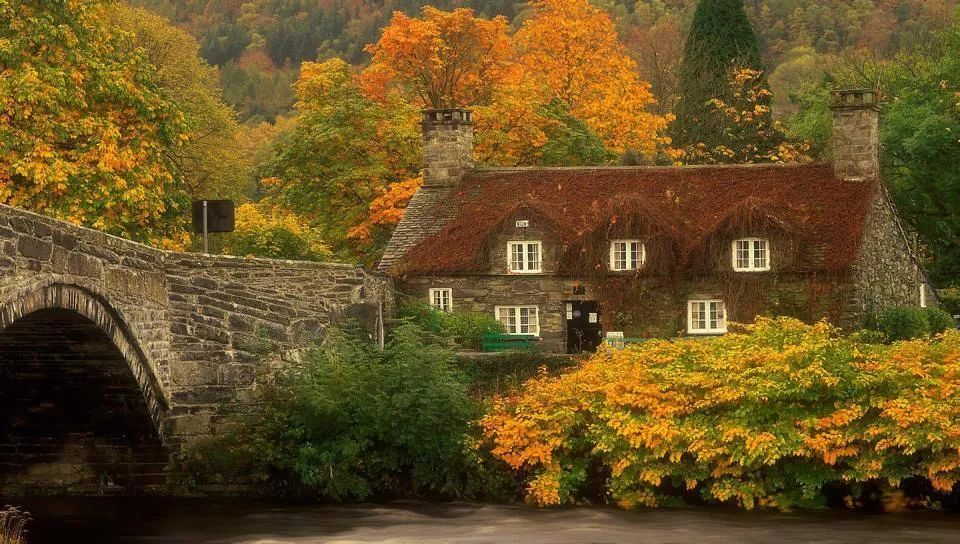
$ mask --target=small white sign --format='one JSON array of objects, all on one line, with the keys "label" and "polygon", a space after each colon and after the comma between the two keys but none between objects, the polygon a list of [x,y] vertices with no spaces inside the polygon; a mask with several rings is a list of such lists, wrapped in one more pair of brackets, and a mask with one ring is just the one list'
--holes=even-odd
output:
[{"label": "small white sign", "polygon": [[596,313],[589,313],[588,318],[589,323],[597,323],[598,321],[598,314]]},{"label": "small white sign", "polygon": [[624,333],[621,331],[608,331],[606,334],[606,338],[607,344],[616,349],[623,349],[625,346],[624,337]]},{"label": "small white sign", "polygon": [[516,223],[516,227],[519,228],[525,228],[529,227],[529,220],[517,220]]}]

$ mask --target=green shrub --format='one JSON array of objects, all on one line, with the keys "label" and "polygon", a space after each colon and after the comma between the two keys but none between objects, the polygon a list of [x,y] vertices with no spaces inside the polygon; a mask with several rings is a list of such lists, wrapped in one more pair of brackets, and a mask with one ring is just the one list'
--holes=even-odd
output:
[{"label": "green shrub", "polygon": [[960,287],[955,287],[938,290],[938,294],[940,298],[942,307],[945,311],[951,315],[960,315]]},{"label": "green shrub", "polygon": [[408,318],[425,330],[443,337],[450,339],[463,348],[479,351],[482,347],[483,338],[486,333],[498,333],[503,331],[502,324],[492,316],[485,314],[465,312],[442,312],[425,303],[416,302],[406,304],[401,310],[401,317]]},{"label": "green shrub", "polygon": [[866,324],[867,328],[883,333],[888,341],[892,342],[927,337],[941,333],[946,329],[955,327],[954,321],[948,313],[938,308],[895,307],[886,309],[875,315],[868,318]]},{"label": "green shrub", "polygon": [[934,335],[942,333],[946,330],[956,328],[957,324],[949,312],[939,308],[925,308],[930,334]]},{"label": "green shrub", "polygon": [[508,393],[514,390],[524,382],[543,374],[555,375],[566,369],[574,367],[578,364],[578,360],[568,355],[551,354],[523,351],[507,351],[502,353],[479,354],[458,357],[457,365],[465,374],[471,384],[471,391],[476,397],[485,398]]},{"label": "green shrub", "polygon": [[189,454],[187,465],[194,473],[219,475],[229,482],[242,481],[266,484],[288,494],[309,495],[336,500],[399,497],[459,497],[479,495],[484,490],[508,494],[517,484],[486,453],[476,450],[472,423],[481,409],[468,394],[468,385],[461,372],[453,365],[454,353],[440,346],[423,343],[423,330],[407,322],[396,329],[383,352],[356,334],[333,330],[324,345],[277,376],[276,384],[263,390],[261,407],[255,415],[233,420],[225,438],[196,445]]}]

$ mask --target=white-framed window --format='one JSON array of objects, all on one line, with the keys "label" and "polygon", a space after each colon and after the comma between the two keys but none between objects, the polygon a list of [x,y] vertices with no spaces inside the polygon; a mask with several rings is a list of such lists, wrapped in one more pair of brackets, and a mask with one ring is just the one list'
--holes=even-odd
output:
[{"label": "white-framed window", "polygon": [[919,286],[919,303],[921,308],[926,308],[927,306],[926,288],[925,284],[921,282]]},{"label": "white-framed window", "polygon": [[637,270],[643,267],[645,260],[645,246],[638,240],[612,240],[610,247],[610,270],[615,271],[622,271]]},{"label": "white-framed window", "polygon": [[507,248],[510,272],[517,273],[540,273],[542,270],[542,243],[539,241],[510,241]]},{"label": "white-framed window", "polygon": [[720,334],[726,332],[725,306],[722,300],[707,300],[689,300],[687,316],[688,318],[688,325],[687,330],[689,334]]},{"label": "white-framed window", "polygon": [[453,309],[453,305],[452,288],[429,288],[429,302],[432,307],[438,310],[446,312],[451,312]]},{"label": "white-framed window", "polygon": [[770,270],[770,264],[769,245],[767,239],[755,238],[744,238],[735,240],[732,245],[732,251],[733,269],[737,271],[750,272]]},{"label": "white-framed window", "polygon": [[504,330],[507,334],[529,334],[539,336],[540,331],[539,326],[538,306],[495,306],[495,317],[503,324]]}]

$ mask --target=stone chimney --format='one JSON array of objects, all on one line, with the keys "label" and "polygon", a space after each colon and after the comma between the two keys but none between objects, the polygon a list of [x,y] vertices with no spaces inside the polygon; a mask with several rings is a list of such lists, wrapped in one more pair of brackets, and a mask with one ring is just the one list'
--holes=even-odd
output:
[{"label": "stone chimney", "polygon": [[865,89],[834,90],[831,94],[833,162],[835,175],[842,180],[860,181],[879,178],[879,110],[876,91]]},{"label": "stone chimney", "polygon": [[447,187],[459,184],[464,174],[473,167],[473,134],[472,111],[464,109],[453,108],[449,109],[431,109],[423,111],[422,127],[424,142],[424,187]]}]

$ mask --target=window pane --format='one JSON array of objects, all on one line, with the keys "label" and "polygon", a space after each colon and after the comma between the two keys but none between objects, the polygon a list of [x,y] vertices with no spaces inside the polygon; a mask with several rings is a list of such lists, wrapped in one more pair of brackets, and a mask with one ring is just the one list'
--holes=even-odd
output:
[{"label": "window pane", "polygon": [[503,324],[505,333],[513,333],[513,322],[510,308],[498,308],[498,320]]},{"label": "window pane", "polygon": [[513,243],[511,246],[511,269],[515,271],[521,271],[525,269],[523,265],[524,259],[523,244]]},{"label": "window pane", "polygon": [[750,262],[751,258],[750,251],[750,242],[746,240],[736,240],[736,267],[739,269],[746,269],[750,267]]},{"label": "window pane", "polygon": [[754,267],[759,269],[766,268],[767,264],[766,263],[767,258],[766,251],[766,240],[756,240],[754,243]]},{"label": "window pane", "polygon": [[639,265],[639,242],[634,241],[629,243],[630,251],[630,264],[629,269],[634,270],[638,269]]},{"label": "window pane", "polygon": [[530,321],[529,308],[520,307],[519,310],[519,332],[522,334],[529,334]]},{"label": "window pane", "polygon": [[705,306],[705,302],[693,302],[691,305],[691,324],[693,329],[702,330],[706,328]]},{"label": "window pane", "polygon": [[527,246],[528,257],[527,268],[529,270],[540,270],[540,265],[539,244],[535,243],[528,243]]}]

